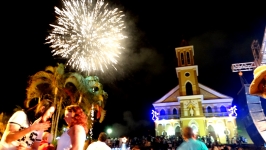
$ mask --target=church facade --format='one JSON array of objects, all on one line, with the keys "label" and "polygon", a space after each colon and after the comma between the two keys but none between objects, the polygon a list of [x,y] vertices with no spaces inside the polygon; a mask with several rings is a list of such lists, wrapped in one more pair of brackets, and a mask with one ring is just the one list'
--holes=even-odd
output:
[{"label": "church facade", "polygon": [[194,50],[193,46],[187,46],[183,47],[179,47],[175,49],[178,62],[178,67],[176,67],[176,71],[179,84],[157,101],[153,103],[154,109],[155,107],[154,114],[155,127],[156,137],[164,134],[171,135],[181,135],[182,131],[182,127],[189,126],[193,128],[193,132],[200,136],[210,135],[222,143],[226,143],[226,140],[230,139],[237,135],[236,112],[236,107],[232,105],[233,98],[220,93],[208,87],[198,83],[198,66],[194,64]]}]

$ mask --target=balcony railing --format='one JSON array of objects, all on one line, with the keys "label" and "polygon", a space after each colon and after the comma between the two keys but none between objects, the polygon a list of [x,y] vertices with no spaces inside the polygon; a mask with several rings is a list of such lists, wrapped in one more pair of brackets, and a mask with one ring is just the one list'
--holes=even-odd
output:
[{"label": "balcony railing", "polygon": [[[227,112],[215,112],[213,113],[204,113],[205,117],[228,117],[229,115],[229,113]],[[177,114],[173,115],[159,115],[158,118],[159,116],[159,120],[166,119],[164,120],[173,119],[180,119],[180,114]]]},{"label": "balcony railing", "polygon": [[204,113],[205,117],[228,117],[229,115],[229,113],[227,112],[215,112],[213,113]]},{"label": "balcony railing", "polygon": [[164,120],[173,119],[180,119],[180,118],[179,114],[174,114],[176,115],[161,115],[157,116],[159,117],[159,120],[166,119]]}]

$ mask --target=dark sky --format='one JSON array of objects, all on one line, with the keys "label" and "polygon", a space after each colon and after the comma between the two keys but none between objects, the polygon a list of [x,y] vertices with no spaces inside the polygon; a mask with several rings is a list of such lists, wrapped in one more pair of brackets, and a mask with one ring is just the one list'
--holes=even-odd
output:
[{"label": "dark sky", "polygon": [[[118,66],[118,72],[110,70],[111,76],[100,75],[100,80],[104,86],[104,90],[110,95],[106,106],[107,112],[106,119],[102,124],[95,127],[97,131],[103,130],[108,126],[113,126],[116,128],[135,128],[143,124],[151,123],[150,115],[153,103],[178,84],[175,69],[176,65],[175,48],[179,46],[183,38],[187,40],[189,44],[194,46],[195,56],[195,62],[199,68],[199,74],[198,78],[200,83],[224,94],[234,98],[234,103],[242,103],[238,100],[237,93],[241,88],[241,84],[237,73],[231,72],[231,64],[234,63],[254,61],[250,47],[252,40],[257,39],[261,43],[266,23],[266,13],[265,8],[262,2],[256,0],[236,3],[230,3],[223,1],[215,1],[207,3],[188,1],[173,1],[141,0],[109,0],[108,2],[110,7],[117,7],[125,13],[126,31],[128,36],[125,47],[127,52]],[[4,2],[2,16],[2,57],[1,61],[2,67],[2,102],[6,102],[0,106],[0,111],[12,113],[13,108],[17,105],[22,105],[25,95],[28,77],[50,65],[54,65],[58,61],[52,55],[50,46],[45,44],[45,38],[48,34],[50,29],[49,24],[53,24],[56,20],[54,10],[55,5],[60,8],[62,6],[59,0],[34,0],[23,1],[15,0],[13,1]],[[244,75],[249,83],[252,79],[252,72],[245,72]]]}]

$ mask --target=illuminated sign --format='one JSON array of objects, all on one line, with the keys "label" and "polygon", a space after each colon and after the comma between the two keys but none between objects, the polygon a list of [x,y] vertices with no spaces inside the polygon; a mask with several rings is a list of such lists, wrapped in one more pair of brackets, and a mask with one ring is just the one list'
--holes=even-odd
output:
[{"label": "illuminated sign", "polygon": [[235,116],[236,117],[237,116],[236,109],[237,111],[236,106],[231,107],[229,110],[228,108],[229,114],[230,117]]},{"label": "illuminated sign", "polygon": [[153,109],[151,114],[153,115],[152,118],[153,121],[157,121],[159,119],[158,116],[160,114],[155,111]]}]

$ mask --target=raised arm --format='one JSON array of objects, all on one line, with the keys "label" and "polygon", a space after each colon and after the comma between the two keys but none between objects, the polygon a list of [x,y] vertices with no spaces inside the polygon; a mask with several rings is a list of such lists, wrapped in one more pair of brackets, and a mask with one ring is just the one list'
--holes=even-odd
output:
[{"label": "raised arm", "polygon": [[18,112],[14,114],[10,119],[5,132],[6,132],[5,134],[7,135],[5,139],[6,144],[7,143],[11,143],[13,141],[20,139],[28,133],[32,132],[33,131],[42,130],[46,130],[50,127],[50,123],[49,122],[43,123],[39,123],[40,119],[36,120],[30,127],[19,130],[21,129],[21,125],[23,122],[23,121],[27,120],[26,114],[23,112]]}]

